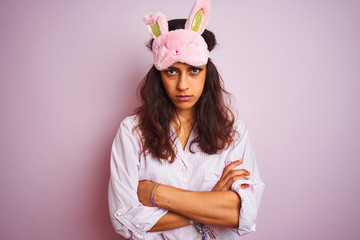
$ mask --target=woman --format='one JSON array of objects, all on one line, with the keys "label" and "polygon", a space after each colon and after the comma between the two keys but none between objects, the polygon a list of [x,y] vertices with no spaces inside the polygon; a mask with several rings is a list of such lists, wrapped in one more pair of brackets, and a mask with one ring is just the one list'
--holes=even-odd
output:
[{"label": "woman", "polygon": [[109,187],[109,203],[111,219],[116,232],[127,238],[136,239],[207,239],[211,238],[224,239],[235,239],[255,229],[255,221],[264,186],[259,174],[245,124],[240,120],[236,120],[224,100],[225,91],[219,74],[209,57],[209,53],[216,45],[215,35],[205,29],[209,15],[210,1],[201,0],[196,3],[187,20],[174,20],[167,22],[163,14],[150,14],[144,18],[154,38],[148,45],[154,55],[154,65],[149,71],[140,87],[142,105],[136,110],[136,114],[123,120],[113,143],[111,159],[111,177]]}]

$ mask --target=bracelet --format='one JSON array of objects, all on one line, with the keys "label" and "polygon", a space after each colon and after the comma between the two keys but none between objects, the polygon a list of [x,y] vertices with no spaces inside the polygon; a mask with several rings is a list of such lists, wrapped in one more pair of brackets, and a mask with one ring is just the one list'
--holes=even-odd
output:
[{"label": "bracelet", "polygon": [[154,199],[153,199],[155,191],[159,184],[158,182],[154,187],[151,194],[151,199],[150,197],[151,203],[154,205],[152,206],[159,207],[154,203]]},{"label": "bracelet", "polygon": [[210,239],[216,239],[216,236],[214,235],[217,235],[213,229],[209,227],[204,224],[197,222],[189,218],[188,217],[189,224],[194,226],[201,235],[203,240],[207,240],[209,239],[208,236],[209,234]]}]

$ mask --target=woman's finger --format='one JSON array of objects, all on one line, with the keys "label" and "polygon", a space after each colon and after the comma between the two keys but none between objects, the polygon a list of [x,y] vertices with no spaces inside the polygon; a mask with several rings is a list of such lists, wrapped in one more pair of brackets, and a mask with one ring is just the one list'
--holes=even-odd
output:
[{"label": "woman's finger", "polygon": [[243,189],[245,189],[249,187],[249,184],[242,184],[240,188]]},{"label": "woman's finger", "polygon": [[[232,183],[239,179],[237,178],[243,176],[249,176],[250,172],[244,169],[234,169],[235,167],[240,165],[243,161],[244,160],[239,160],[232,162],[224,168],[224,170],[220,179],[217,183],[213,189],[213,191],[223,191],[230,190]],[[247,178],[238,178],[244,180],[249,179]]]},{"label": "woman's finger", "polygon": [[224,190],[222,191],[230,190],[233,183],[238,180],[247,180],[250,178],[243,176],[235,176],[233,177],[232,177],[229,179],[228,180],[225,185],[224,185],[222,189]]},{"label": "woman's finger", "polygon": [[234,169],[236,170],[231,170],[229,173],[228,171],[227,175],[221,180],[225,182],[225,183],[229,181],[230,178],[237,176],[249,176],[250,174],[250,172],[244,169]]},{"label": "woman's finger", "polygon": [[[213,189],[213,191],[226,191],[231,189],[231,186],[235,181],[240,180],[248,180],[249,178],[242,174],[245,171],[236,171],[241,174],[235,174],[231,175],[230,172],[225,179],[221,180],[217,183]],[[247,172],[246,174],[248,174]]]},{"label": "woman's finger", "polygon": [[232,169],[241,164],[242,164],[243,160],[239,160],[232,162],[224,168],[221,178],[221,179],[227,175]]}]

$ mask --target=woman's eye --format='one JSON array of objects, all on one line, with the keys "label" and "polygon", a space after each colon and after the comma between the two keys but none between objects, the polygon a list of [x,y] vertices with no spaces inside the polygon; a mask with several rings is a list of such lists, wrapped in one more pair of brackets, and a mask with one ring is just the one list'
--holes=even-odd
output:
[{"label": "woman's eye", "polygon": [[191,73],[196,74],[200,72],[202,70],[198,68],[192,68],[191,71]]},{"label": "woman's eye", "polygon": [[173,75],[176,74],[176,71],[172,69],[164,71],[169,75]]}]

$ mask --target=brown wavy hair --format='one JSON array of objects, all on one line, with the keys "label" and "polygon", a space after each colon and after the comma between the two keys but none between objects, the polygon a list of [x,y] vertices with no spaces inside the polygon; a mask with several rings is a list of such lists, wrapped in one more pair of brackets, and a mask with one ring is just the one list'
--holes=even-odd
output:
[{"label": "brown wavy hair", "polygon": [[[142,154],[150,153],[155,158],[168,160],[172,163],[175,159],[176,155],[176,147],[174,150],[174,138],[170,134],[170,122],[176,114],[176,108],[167,95],[161,79],[160,70],[159,72],[153,65],[137,89],[140,96],[141,106],[134,111],[139,119],[139,123],[135,128],[141,129],[142,139]],[[227,147],[233,142],[235,132],[233,128],[234,120],[234,115],[227,105],[224,97],[229,95],[223,87],[223,81],[211,59],[209,59],[207,65],[207,72],[203,92],[197,103],[194,105],[195,111],[193,130],[197,136],[190,142],[190,150],[193,154],[192,145],[197,144],[203,152],[210,154],[214,154]],[[208,46],[210,52],[217,44],[215,36],[211,31],[205,30],[202,36],[205,40]],[[184,28],[186,19],[175,19],[168,21],[169,31]],[[146,46],[151,50],[152,48],[153,38]]]}]

